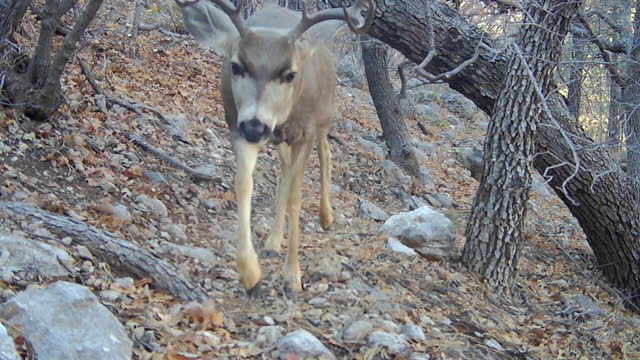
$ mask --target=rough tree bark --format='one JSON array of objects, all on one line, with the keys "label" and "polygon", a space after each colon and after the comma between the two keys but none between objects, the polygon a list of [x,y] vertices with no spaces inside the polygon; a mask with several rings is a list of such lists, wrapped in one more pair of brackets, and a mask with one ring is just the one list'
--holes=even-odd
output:
[{"label": "rough tree bark", "polygon": [[552,81],[561,52],[563,40],[567,33],[571,19],[577,8],[577,3],[570,0],[563,2],[555,0],[533,0],[527,8],[528,15],[518,34],[504,80],[489,125],[484,147],[484,168],[466,231],[467,241],[462,252],[462,259],[467,267],[480,274],[497,292],[510,293],[515,279],[518,260],[523,241],[524,222],[531,184],[532,162],[535,150],[535,132],[540,122],[540,115],[544,108],[543,101],[552,90]]},{"label": "rough tree bark", "polygon": [[[623,173],[611,167],[614,163],[608,153],[597,146],[569,113],[565,99],[556,93],[550,96],[549,103],[555,116],[555,122],[545,116],[539,129],[534,165],[537,170],[550,176],[550,184],[583,228],[603,275],[626,296],[627,301],[640,306],[640,226],[637,215],[636,194],[631,192]],[[452,70],[460,63],[472,57],[476,46],[481,39],[489,49],[482,48],[481,53],[473,66],[469,66],[448,81],[449,85],[473,101],[481,109],[491,114],[507,69],[509,53],[487,34],[466,22],[456,11],[439,2],[426,2],[419,0],[404,0],[400,1],[376,0],[376,16],[368,33],[393,47],[415,63],[420,63],[430,50],[426,29],[425,10],[429,5],[438,53],[424,70],[436,74]],[[334,8],[340,5],[338,0],[328,0]],[[565,137],[569,138],[574,146],[567,142]],[[564,132],[559,129],[556,122],[561,125]]]},{"label": "rough tree bark", "polygon": [[364,63],[366,76],[370,92],[383,132],[383,137],[390,151],[390,158],[408,173],[413,176],[419,176],[419,166],[413,148],[409,142],[409,135],[400,106],[388,74],[388,53],[387,46],[369,37],[362,43],[362,56]]},{"label": "rough tree bark", "polygon": [[132,243],[117,237],[110,233],[86,224],[84,222],[67,217],[54,214],[26,204],[0,201],[0,215],[5,216],[22,216],[40,221],[53,233],[63,235],[60,237],[70,236],[74,239],[74,243],[85,246],[95,255],[110,265],[114,271],[121,271],[127,274],[143,278],[150,278],[155,286],[181,299],[188,301],[193,300],[203,302],[209,299],[206,292],[172,265]]},{"label": "rough tree bark", "polygon": [[583,73],[585,65],[584,61],[586,57],[586,52],[588,43],[586,39],[579,35],[573,34],[572,37],[573,44],[572,49],[572,60],[575,64],[572,64],[568,86],[568,102],[569,110],[572,116],[578,119],[580,110],[582,91]]},{"label": "rough tree bark", "polygon": [[0,39],[3,62],[0,65],[0,70],[7,74],[3,89],[3,96],[18,109],[34,120],[46,120],[59,106],[61,102],[61,89],[60,80],[67,63],[75,51],[77,42],[96,14],[104,0],[90,0],[85,2],[84,8],[70,32],[66,34],[59,49],[52,55],[52,49],[54,33],[60,22],[61,17],[78,1],[72,0],[48,0],[45,4],[37,46],[33,50],[31,57],[27,59],[19,50],[19,45],[15,43],[13,35],[31,2],[30,0],[5,0],[0,3],[0,22],[1,26]]},{"label": "rough tree bark", "polygon": [[640,91],[640,20],[637,15],[640,8],[640,3],[636,1],[635,10],[636,15],[633,23],[634,31],[631,41],[632,41],[628,57],[627,82],[626,86],[622,90],[622,94],[626,124],[627,166],[630,186],[637,196],[637,201],[640,201],[640,111],[639,107]]}]

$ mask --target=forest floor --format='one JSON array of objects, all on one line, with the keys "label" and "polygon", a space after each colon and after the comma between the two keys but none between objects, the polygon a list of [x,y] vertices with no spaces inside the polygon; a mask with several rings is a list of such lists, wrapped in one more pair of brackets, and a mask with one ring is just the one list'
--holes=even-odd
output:
[{"label": "forest floor", "polygon": [[[166,115],[166,123],[147,110],[144,118],[119,106],[112,106],[90,86],[76,60],[64,78],[65,104],[51,122],[33,123],[6,109],[0,114],[0,170],[1,200],[26,202],[57,213],[74,215],[154,253],[180,268],[207,291],[213,302],[203,305],[195,316],[194,306],[157,290],[144,279],[136,279],[136,287],[124,291],[116,280],[130,275],[117,272],[97,259],[87,259],[70,247],[82,275],[78,281],[92,289],[125,326],[134,342],[134,359],[273,358],[277,347],[257,335],[262,327],[280,325],[285,333],[302,328],[316,336],[340,359],[394,359],[393,349],[361,341],[344,342],[342,329],[360,319],[368,319],[377,328],[395,332],[402,324],[419,324],[427,339],[411,341],[411,351],[402,353],[401,358],[466,359],[640,359],[640,318],[623,308],[621,299],[601,280],[583,233],[558,198],[532,193],[517,283],[512,297],[495,296],[478,277],[453,260],[437,260],[394,253],[386,245],[388,237],[378,231],[382,223],[360,216],[358,200],[370,200],[391,214],[408,210],[390,189],[395,187],[417,196],[438,192],[450,195],[455,206],[439,209],[457,225],[456,254],[462,249],[464,231],[477,183],[460,163],[460,148],[471,141],[483,143],[482,113],[462,121],[463,127],[451,128],[436,122],[424,123],[431,135],[424,135],[413,120],[408,121],[414,142],[432,144],[436,151],[419,161],[431,170],[435,186],[395,184],[381,167],[383,159],[364,149],[356,139],[361,136],[382,144],[380,127],[367,91],[338,86],[338,117],[332,130],[333,172],[332,202],[337,224],[325,233],[318,222],[319,166],[314,150],[304,184],[303,195],[301,260],[305,290],[292,300],[281,294],[282,258],[260,260],[270,291],[260,299],[248,299],[239,284],[233,260],[237,217],[233,187],[234,161],[223,116],[219,85],[221,57],[198,47],[193,40],[177,41],[157,30],[140,33],[135,41],[130,36],[134,1],[107,0],[77,56],[88,64],[94,77],[108,94],[152,107]],[[279,162],[274,148],[266,147],[256,166],[253,220],[254,241],[260,250],[269,230]],[[131,143],[126,134],[136,134],[180,162],[213,174],[213,181],[196,183],[186,174]],[[9,216],[0,216],[0,232],[20,232],[30,238],[43,224]],[[162,201],[169,216],[156,216],[140,205],[139,194]],[[170,249],[172,244],[209,250],[215,256],[198,259]],[[36,280],[2,285],[2,300],[22,289]],[[338,265],[337,278],[318,276],[324,267]],[[155,11],[144,10],[145,22],[165,21]],[[123,204],[132,217],[123,219],[112,209]],[[35,42],[34,35],[27,30],[20,41]],[[448,92],[445,86],[436,86],[434,92]],[[442,104],[442,118],[450,115]]]}]

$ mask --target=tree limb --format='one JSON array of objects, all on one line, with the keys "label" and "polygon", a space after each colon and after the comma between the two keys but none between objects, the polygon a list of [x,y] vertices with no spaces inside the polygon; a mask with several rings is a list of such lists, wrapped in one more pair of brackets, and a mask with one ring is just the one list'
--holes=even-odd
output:
[{"label": "tree limb", "polygon": [[156,287],[165,291],[185,301],[198,301],[203,302],[209,299],[208,294],[200,287],[185,276],[175,267],[162,259],[130,242],[120,238],[109,232],[102,230],[76,219],[51,213],[24,203],[0,201],[0,208],[6,214],[16,217],[21,216],[40,221],[52,232],[64,236],[71,236],[74,242],[90,249],[93,254],[109,264],[113,268],[141,278],[150,278]]}]

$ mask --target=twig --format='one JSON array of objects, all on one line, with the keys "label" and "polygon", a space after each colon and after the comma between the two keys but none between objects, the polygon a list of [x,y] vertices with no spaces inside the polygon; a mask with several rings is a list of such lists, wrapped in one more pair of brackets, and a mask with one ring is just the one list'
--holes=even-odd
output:
[{"label": "twig", "polygon": [[175,167],[189,174],[194,181],[210,181],[214,179],[211,175],[200,172],[189,167],[183,164],[172,158],[168,155],[162,151],[156,148],[151,145],[138,135],[128,133],[124,135],[133,143],[137,145],[143,149],[150,152],[157,157],[163,160],[168,162]]},{"label": "twig", "polygon": [[347,147],[347,145],[339,138],[334,135],[330,134],[328,134],[328,139],[330,139],[336,142],[340,145],[344,147]]}]

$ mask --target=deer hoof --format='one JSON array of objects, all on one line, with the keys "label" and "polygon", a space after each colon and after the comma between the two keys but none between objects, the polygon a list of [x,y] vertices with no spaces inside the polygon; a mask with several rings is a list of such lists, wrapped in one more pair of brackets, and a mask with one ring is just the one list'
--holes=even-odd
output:
[{"label": "deer hoof", "polygon": [[303,288],[300,284],[292,285],[294,284],[289,284],[285,283],[284,288],[284,293],[286,297],[291,298],[295,298],[301,291],[302,293]]},{"label": "deer hoof", "polygon": [[266,294],[267,292],[267,287],[265,283],[261,280],[260,279],[252,288],[248,289],[246,289],[247,296],[250,298],[259,298]]}]

